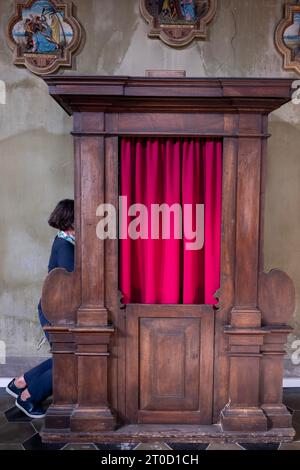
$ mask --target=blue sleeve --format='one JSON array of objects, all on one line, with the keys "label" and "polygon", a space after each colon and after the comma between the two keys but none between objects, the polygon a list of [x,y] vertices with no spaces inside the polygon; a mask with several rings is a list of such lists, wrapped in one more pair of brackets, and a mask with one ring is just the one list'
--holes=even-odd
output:
[{"label": "blue sleeve", "polygon": [[74,247],[71,243],[67,242],[58,247],[56,255],[57,255],[57,267],[59,268],[63,268],[70,272],[74,271]]}]

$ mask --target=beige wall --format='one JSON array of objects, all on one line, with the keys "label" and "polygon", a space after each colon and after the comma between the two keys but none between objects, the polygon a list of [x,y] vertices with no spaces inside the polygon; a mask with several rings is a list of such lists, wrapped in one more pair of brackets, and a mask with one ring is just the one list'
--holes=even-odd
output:
[{"label": "beige wall", "polygon": [[[7,355],[33,356],[37,353],[35,347],[41,333],[36,316],[36,307],[46,269],[53,234],[46,223],[49,212],[60,198],[73,196],[73,149],[70,134],[71,120],[48,95],[47,88],[43,81],[26,70],[12,65],[12,55],[5,41],[6,24],[13,10],[13,1],[0,0],[0,78],[7,84],[7,105],[0,105],[0,150],[1,160],[0,193],[0,284],[0,339],[7,341]],[[196,42],[184,49],[174,50],[158,40],[147,39],[147,26],[139,14],[138,0],[75,0],[77,15],[86,32],[86,40],[72,72],[87,74],[144,75],[145,69],[185,69],[188,76],[211,77],[291,77],[296,75],[282,71],[282,57],[276,51],[273,40],[275,27],[282,15],[284,0],[219,0],[218,12],[210,30],[210,41]],[[299,261],[300,219],[299,203],[300,197],[300,106],[288,104],[272,115],[270,129],[273,135],[269,143],[265,237],[265,268],[279,267],[288,272],[294,279],[299,299],[300,289],[300,265]],[[293,325],[300,327],[300,311],[298,306]],[[46,354],[43,348],[38,354]]]}]

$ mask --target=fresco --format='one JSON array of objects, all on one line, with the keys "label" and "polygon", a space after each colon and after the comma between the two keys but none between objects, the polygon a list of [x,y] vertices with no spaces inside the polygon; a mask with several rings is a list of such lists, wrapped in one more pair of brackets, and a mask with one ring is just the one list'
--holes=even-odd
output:
[{"label": "fresco", "polygon": [[61,50],[71,42],[73,38],[73,31],[70,25],[64,22],[64,12],[57,9],[48,1],[44,0],[37,0],[31,7],[22,11],[22,20],[15,24],[12,33],[13,37],[17,44],[21,46],[23,52],[30,52],[42,54],[49,53],[60,54]]},{"label": "fresco", "polygon": [[300,74],[300,4],[287,4],[284,5],[284,16],[277,26],[275,33],[275,44],[278,50],[283,55],[283,66],[284,70],[294,71]]},{"label": "fresco", "polygon": [[142,15],[151,26],[148,36],[153,38],[158,37],[167,44],[173,46],[184,46],[190,43],[193,39],[198,38],[203,40],[207,38],[207,25],[211,22],[215,15],[217,8],[217,4],[216,0],[140,0],[140,10]]},{"label": "fresco", "polygon": [[162,22],[171,23],[194,23],[207,11],[208,5],[208,1],[202,1],[198,2],[194,0],[160,0],[159,7],[159,18]]},{"label": "fresco", "polygon": [[294,21],[292,25],[285,30],[283,37],[284,42],[287,46],[289,48],[293,51],[295,56],[299,55],[300,58],[300,11],[299,13],[295,13],[293,16]]},{"label": "fresco", "polygon": [[15,14],[9,23],[8,32],[8,41],[15,54],[14,64],[19,65],[23,64],[28,68],[35,73],[40,74],[50,73],[56,70],[62,65],[67,66],[71,66],[72,62],[72,54],[79,47],[81,39],[81,28],[78,22],[72,15],[73,4],[69,2],[65,3],[54,0],[30,0],[23,3],[15,2]]}]

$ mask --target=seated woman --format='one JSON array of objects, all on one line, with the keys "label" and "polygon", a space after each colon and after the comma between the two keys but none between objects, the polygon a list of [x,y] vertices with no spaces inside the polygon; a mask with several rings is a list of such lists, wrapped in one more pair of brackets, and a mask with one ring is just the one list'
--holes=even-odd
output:
[{"label": "seated woman", "polygon": [[[21,376],[12,380],[6,387],[6,391],[16,399],[15,405],[28,416],[32,418],[43,418],[45,415],[45,411],[40,405],[46,398],[52,395],[52,359],[48,359],[36,367],[25,373]],[[60,230],[54,240],[49,261],[48,272],[56,268],[63,268],[70,272],[74,271],[74,248],[75,242],[74,219],[74,201],[67,199],[60,202],[53,211],[48,222],[50,226]],[[38,305],[38,310],[40,322],[42,327],[50,324],[43,314],[40,301]],[[45,332],[46,337],[49,342],[49,334]]]}]

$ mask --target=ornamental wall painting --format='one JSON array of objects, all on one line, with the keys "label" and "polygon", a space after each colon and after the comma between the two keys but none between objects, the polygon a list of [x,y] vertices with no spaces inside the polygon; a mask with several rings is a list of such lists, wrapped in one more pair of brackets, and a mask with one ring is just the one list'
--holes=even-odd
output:
[{"label": "ornamental wall painting", "polygon": [[72,56],[80,46],[81,40],[81,28],[78,22],[73,16],[73,5],[70,1],[68,3],[57,0],[30,0],[22,3],[15,2],[15,15],[10,19],[8,27],[8,41],[10,46],[14,52],[14,64],[19,65],[23,65],[33,72],[39,75],[44,75],[55,72],[60,67],[72,67]]},{"label": "ornamental wall painting", "polygon": [[294,70],[300,74],[300,1],[296,4],[287,4],[285,7],[285,16],[279,24],[276,30],[275,37],[276,46],[283,56],[284,60],[284,70]]},{"label": "ornamental wall painting", "polygon": [[184,46],[190,43],[193,39],[197,38],[202,40],[207,39],[207,25],[211,22],[215,15],[217,7],[217,0],[140,0],[140,6],[141,14],[150,25],[150,29],[148,36],[154,38],[160,38],[162,41],[171,46]]}]

